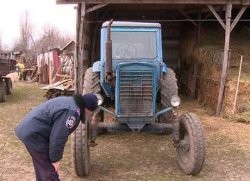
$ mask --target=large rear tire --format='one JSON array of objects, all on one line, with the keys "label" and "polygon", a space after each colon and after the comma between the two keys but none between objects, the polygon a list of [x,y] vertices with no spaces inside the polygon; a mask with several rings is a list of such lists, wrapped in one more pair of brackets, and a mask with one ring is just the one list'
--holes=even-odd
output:
[{"label": "large rear tire", "polygon": [[[164,74],[163,75],[161,81],[161,99],[160,101],[161,105],[161,109],[172,106],[171,105],[171,99],[173,95],[178,95],[178,91],[177,80],[174,72],[172,69],[168,68],[166,73]],[[168,122],[170,119],[171,121],[172,111],[170,111],[160,116],[160,122]]]},{"label": "large rear tire", "polygon": [[101,93],[100,78],[100,77],[99,73],[97,73],[93,72],[92,67],[91,67],[87,69],[85,74],[84,81],[83,90],[83,94],[90,93],[99,94]]},{"label": "large rear tire", "polygon": [[[83,94],[92,93],[96,94],[100,94],[101,96],[101,91],[100,78],[100,74],[95,72],[93,72],[92,67],[91,67],[87,69],[85,74],[84,81]],[[95,112],[93,116],[94,118],[100,120],[98,121],[103,121],[104,117],[104,112],[102,110],[98,110],[100,111]]]},{"label": "large rear tire", "polygon": [[[84,83],[83,94],[90,93],[99,94],[101,95],[100,75],[99,73],[93,72],[92,66],[86,70],[86,71],[84,79]],[[95,143],[98,133],[98,122],[103,122],[104,118],[104,114],[103,110],[100,110],[100,109],[94,113],[92,117],[91,124],[91,129],[90,127],[91,132],[90,136],[91,138],[91,142],[92,146],[96,145],[96,143]]]},{"label": "large rear tire", "polygon": [[[90,126],[91,118],[86,118],[85,123],[80,123],[76,130],[73,132],[72,137],[72,144],[73,162],[76,174],[81,177],[88,176],[90,171],[90,148],[91,134],[92,128],[90,128]],[[89,69],[87,69],[85,74],[84,81],[83,94],[90,93],[100,94],[101,90],[99,75],[98,73],[94,73],[90,67]],[[103,110],[102,112],[98,114],[103,114]],[[92,117],[97,116],[96,114]]]},{"label": "large rear tire", "polygon": [[178,164],[185,173],[189,175],[194,175],[198,174],[201,170],[203,166],[205,159],[205,153],[206,149],[204,135],[203,129],[201,123],[199,119],[195,114],[191,113],[187,113],[180,116],[179,121],[179,145],[176,147]]},{"label": "large rear tire", "polygon": [[4,81],[0,78],[0,102],[5,102],[6,100],[6,96],[7,92],[6,87],[6,82]]}]

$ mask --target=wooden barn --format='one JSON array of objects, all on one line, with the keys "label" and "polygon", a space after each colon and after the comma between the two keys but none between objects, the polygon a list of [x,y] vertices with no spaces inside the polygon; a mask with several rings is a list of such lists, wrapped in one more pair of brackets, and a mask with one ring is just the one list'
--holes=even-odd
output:
[{"label": "wooden barn", "polygon": [[[200,41],[202,22],[211,21],[217,21],[221,26],[224,32],[224,44],[221,58],[221,74],[218,82],[216,98],[216,114],[219,115],[223,105],[223,99],[226,81],[230,43],[230,35],[236,26],[238,22],[248,9],[250,4],[250,0],[153,0],[57,0],[58,4],[76,4],[76,19],[77,23],[76,32],[76,74],[75,82],[77,91],[82,92],[82,76],[85,70],[92,65],[94,61],[100,57],[99,51],[100,47],[100,31],[102,23],[105,21],[113,19],[117,21],[134,21],[157,22],[161,24],[163,37],[163,49],[164,59],[167,65],[178,71],[183,63],[181,57],[180,46],[183,36],[183,35],[188,36],[185,32],[187,28],[192,29],[195,34],[195,44]],[[194,62],[193,71],[188,79],[190,80],[187,86],[190,91],[190,95],[194,97],[195,96],[198,67]],[[183,72],[180,77],[186,77]]]}]

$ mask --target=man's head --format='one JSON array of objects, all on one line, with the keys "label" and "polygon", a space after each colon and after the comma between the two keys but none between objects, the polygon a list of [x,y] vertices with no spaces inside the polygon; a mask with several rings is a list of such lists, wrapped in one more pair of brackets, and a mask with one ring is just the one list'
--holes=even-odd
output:
[{"label": "man's head", "polygon": [[83,97],[84,105],[85,108],[92,112],[96,110],[98,106],[98,100],[95,94],[94,94],[88,93],[90,94],[85,94],[81,97]]}]

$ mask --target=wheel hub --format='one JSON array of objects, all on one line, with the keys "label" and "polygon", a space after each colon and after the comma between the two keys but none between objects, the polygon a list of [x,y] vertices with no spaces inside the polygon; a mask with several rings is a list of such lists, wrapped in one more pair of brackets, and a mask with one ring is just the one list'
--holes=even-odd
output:
[{"label": "wheel hub", "polygon": [[181,150],[182,149],[184,151],[188,152],[189,150],[189,140],[187,135],[185,135],[184,139],[180,140],[179,146]]}]

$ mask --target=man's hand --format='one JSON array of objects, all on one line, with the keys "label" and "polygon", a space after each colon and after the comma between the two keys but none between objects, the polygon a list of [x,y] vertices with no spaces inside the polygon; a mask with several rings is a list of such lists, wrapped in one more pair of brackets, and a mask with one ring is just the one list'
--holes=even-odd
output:
[{"label": "man's hand", "polygon": [[54,167],[56,172],[60,171],[59,170],[59,162],[54,162],[56,163],[52,163]]}]

